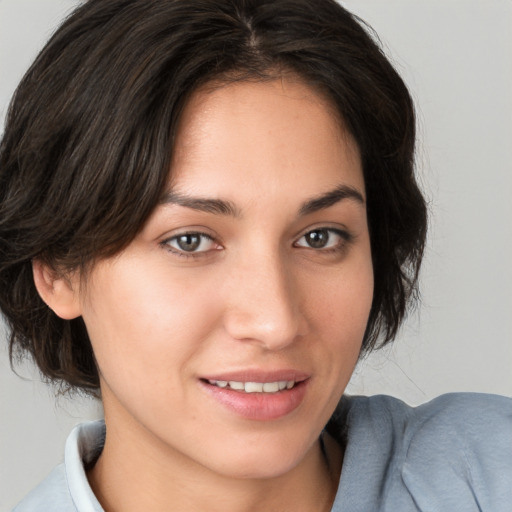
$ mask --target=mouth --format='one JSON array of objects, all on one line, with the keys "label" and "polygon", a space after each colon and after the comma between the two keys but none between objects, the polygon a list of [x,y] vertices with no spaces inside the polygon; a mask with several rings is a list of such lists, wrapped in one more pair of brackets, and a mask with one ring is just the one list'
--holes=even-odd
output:
[{"label": "mouth", "polygon": [[246,382],[242,381],[212,380],[209,379],[205,381],[212,385],[224,389],[228,389],[243,393],[265,393],[274,394],[286,390],[290,390],[296,386],[297,381],[293,380],[282,380],[271,382],[258,382],[250,381]]},{"label": "mouth", "polygon": [[266,372],[248,371],[207,377],[199,379],[203,388],[213,400],[221,405],[223,409],[230,411],[240,417],[251,420],[266,421],[275,420],[287,416],[297,409],[305,399],[307,392],[310,376],[301,372],[291,371]]}]

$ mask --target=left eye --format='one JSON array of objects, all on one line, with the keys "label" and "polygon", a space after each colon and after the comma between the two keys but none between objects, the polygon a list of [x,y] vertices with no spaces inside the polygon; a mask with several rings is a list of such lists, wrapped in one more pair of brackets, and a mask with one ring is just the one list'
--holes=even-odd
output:
[{"label": "left eye", "polygon": [[165,241],[165,244],[177,252],[192,253],[206,252],[213,249],[215,246],[214,240],[209,236],[203,233],[185,233],[177,235]]},{"label": "left eye", "polygon": [[340,246],[347,238],[341,231],[330,228],[323,228],[310,231],[301,237],[295,244],[296,246],[317,249],[332,249]]}]

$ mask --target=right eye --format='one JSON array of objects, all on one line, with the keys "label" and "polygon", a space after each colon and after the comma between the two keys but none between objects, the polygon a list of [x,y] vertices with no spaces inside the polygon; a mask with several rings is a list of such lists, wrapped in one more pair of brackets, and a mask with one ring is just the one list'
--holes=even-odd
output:
[{"label": "right eye", "polygon": [[168,248],[172,252],[182,256],[192,256],[201,254],[213,250],[218,247],[212,237],[204,233],[196,232],[185,232],[187,233],[182,233],[169,238],[161,243]]}]

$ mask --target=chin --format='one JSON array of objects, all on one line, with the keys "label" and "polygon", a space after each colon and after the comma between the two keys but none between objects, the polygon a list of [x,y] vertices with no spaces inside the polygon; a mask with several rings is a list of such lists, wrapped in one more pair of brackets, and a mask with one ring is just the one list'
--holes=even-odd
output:
[{"label": "chin", "polygon": [[302,442],[291,442],[290,438],[278,440],[270,440],[262,435],[260,439],[254,439],[249,442],[234,443],[229,446],[225,446],[224,452],[212,454],[210,468],[217,473],[226,477],[241,479],[268,479],[277,478],[288,473],[293,470],[313,452],[314,443]]},{"label": "chin", "polygon": [[222,475],[229,478],[251,480],[256,480],[275,479],[287,474],[299,465],[300,459],[291,459],[286,461],[267,459],[265,460],[245,460],[237,461],[230,465],[223,464],[217,472]]}]

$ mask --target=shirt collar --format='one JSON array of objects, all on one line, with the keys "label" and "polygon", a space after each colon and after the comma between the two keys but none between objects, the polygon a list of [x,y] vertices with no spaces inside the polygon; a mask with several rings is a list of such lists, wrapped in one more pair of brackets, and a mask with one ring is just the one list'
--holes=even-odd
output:
[{"label": "shirt collar", "polygon": [[83,423],[75,427],[67,438],[65,449],[65,461],[66,475],[70,494],[78,512],[104,512],[93,492],[89,484],[86,474],[85,467],[92,463],[97,459],[103,448],[105,437],[105,422],[102,420]]}]

